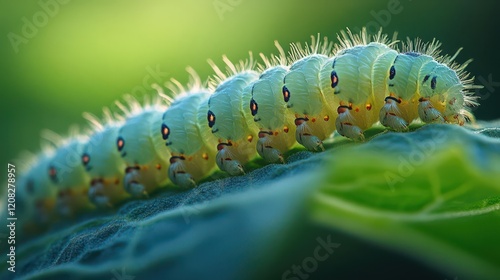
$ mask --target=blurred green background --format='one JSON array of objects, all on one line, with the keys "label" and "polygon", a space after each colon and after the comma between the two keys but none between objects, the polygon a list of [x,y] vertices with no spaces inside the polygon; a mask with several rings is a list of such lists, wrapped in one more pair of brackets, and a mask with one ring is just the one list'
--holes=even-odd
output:
[{"label": "blurred green background", "polygon": [[[49,0],[16,2],[1,0],[0,48],[1,114],[2,129],[1,162],[6,164],[23,150],[38,151],[41,130],[47,128],[64,135],[71,124],[84,124],[81,114],[85,111],[100,115],[102,106],[113,106],[113,102],[128,93],[140,96],[154,91],[148,85],[154,82],[161,83],[171,78],[187,82],[186,66],[193,66],[204,79],[212,72],[205,60],[211,58],[220,63],[222,54],[227,54],[231,60],[245,59],[251,50],[255,56],[260,52],[267,54],[275,52],[273,41],[278,40],[285,46],[292,42],[309,40],[310,36],[320,33],[334,39],[339,31],[347,27],[355,30],[367,25],[373,30],[382,25],[387,33],[399,32],[399,37],[421,38],[428,41],[435,37],[443,42],[443,53],[453,54],[460,46],[465,48],[458,58],[459,63],[474,57],[468,70],[477,77],[482,77],[478,84],[487,83],[479,93],[483,97],[480,108],[473,111],[479,120],[500,118],[499,103],[500,79],[498,43],[499,29],[498,1],[419,1],[415,0],[339,1],[306,1],[302,0],[256,1],[245,0],[125,1],[111,0],[105,1]],[[3,182],[6,175],[4,170],[0,176]]]}]

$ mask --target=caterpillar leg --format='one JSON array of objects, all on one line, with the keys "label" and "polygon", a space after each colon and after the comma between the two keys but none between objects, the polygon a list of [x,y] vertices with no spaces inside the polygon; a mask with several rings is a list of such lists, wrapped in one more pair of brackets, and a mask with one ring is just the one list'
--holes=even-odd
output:
[{"label": "caterpillar leg", "polygon": [[324,151],[323,143],[318,137],[312,134],[312,129],[307,125],[308,118],[296,118],[295,121],[296,128],[296,132],[295,136],[298,143],[299,143],[309,150],[312,151]]},{"label": "caterpillar leg", "polygon": [[137,197],[141,197],[145,196],[147,197],[148,195],[144,186],[145,185],[143,185],[139,183],[140,179],[140,172],[139,174],[140,167],[127,167],[125,171],[124,186],[127,192],[129,192],[132,196]]},{"label": "caterpillar leg", "polygon": [[184,188],[192,188],[196,186],[195,180],[193,178],[186,170],[185,159],[183,156],[172,156],[170,159],[170,164],[168,172],[169,177],[172,182],[177,185]]},{"label": "caterpillar leg", "polygon": [[52,200],[45,199],[35,200],[35,208],[36,210],[34,214],[36,218],[35,221],[36,221],[41,224],[45,224],[50,222],[54,217],[54,211],[55,202]]},{"label": "caterpillar leg", "polygon": [[408,129],[408,123],[402,118],[401,113],[397,105],[402,101],[392,96],[387,96],[385,99],[385,105],[381,109],[379,115],[379,119],[383,126],[389,127],[397,131],[404,131]]},{"label": "caterpillar leg", "polygon": [[343,136],[356,140],[363,141],[364,137],[363,130],[356,125],[356,120],[352,114],[350,113],[351,107],[342,105],[337,108],[338,116],[336,120],[336,128],[338,133]]},{"label": "caterpillar leg", "polygon": [[103,208],[110,208],[113,206],[112,205],[109,198],[105,193],[105,184],[103,180],[104,179],[92,179],[88,193],[88,194],[90,201],[96,205],[97,206]]},{"label": "caterpillar leg", "polygon": [[87,198],[88,190],[83,190],[84,193],[70,189],[65,190],[59,190],[58,197],[56,203],[56,211],[62,216],[66,217],[70,217],[85,209],[89,208],[90,204]]},{"label": "caterpillar leg", "polygon": [[423,98],[423,97],[419,99],[418,113],[420,118],[420,119],[427,123],[433,122],[438,123],[444,123],[444,119],[442,115],[438,110],[434,108],[431,102],[428,98]]},{"label": "caterpillar leg", "polygon": [[216,158],[216,162],[218,166],[222,171],[226,171],[232,176],[244,174],[245,173],[241,164],[235,157],[231,151],[232,143],[221,143],[217,145],[218,152]]},{"label": "caterpillar leg", "polygon": [[258,135],[259,139],[257,143],[257,151],[261,157],[268,161],[269,162],[277,162],[284,163],[284,159],[282,153],[277,149],[272,146],[272,140],[269,138],[273,136],[273,131],[260,131]]}]

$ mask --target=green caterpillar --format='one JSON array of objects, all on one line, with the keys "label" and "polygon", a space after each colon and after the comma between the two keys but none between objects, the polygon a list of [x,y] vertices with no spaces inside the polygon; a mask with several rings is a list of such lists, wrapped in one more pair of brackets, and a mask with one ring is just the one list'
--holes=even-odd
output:
[{"label": "green caterpillar", "polygon": [[[336,132],[354,140],[364,140],[363,131],[379,122],[390,129],[404,132],[410,123],[418,120],[428,123],[448,123],[461,125],[474,118],[467,107],[478,105],[472,91],[477,87],[464,69],[470,60],[461,65],[454,61],[459,52],[452,56],[440,56],[438,40],[423,44],[419,39],[402,43],[381,33],[371,36],[364,30],[359,34],[353,34],[348,30],[338,36],[339,42],[335,45],[326,39],[321,41],[313,37],[309,45],[292,44],[288,56],[277,42],[278,55],[267,57],[261,54],[262,63],[257,64],[252,57],[235,65],[225,57],[226,71],[222,70],[210,61],[216,74],[205,85],[190,67],[191,82],[185,87],[173,79],[167,86],[171,93],[165,94],[158,85],[159,95],[153,100],[142,104],[127,96],[125,104],[117,102],[121,112],[113,114],[107,110],[102,121],[90,114],[86,115],[91,127],[88,137],[71,137],[62,144],[56,143],[51,151],[42,151],[24,172],[19,187],[20,197],[27,206],[28,212],[41,210],[45,218],[61,214],[72,215],[93,206],[112,207],[127,197],[146,197],[156,189],[172,183],[184,188],[194,188],[197,182],[218,168],[232,175],[244,174],[247,161],[259,155],[269,162],[285,163],[284,153],[297,143],[312,151],[323,151],[323,141]],[[69,160],[71,152],[79,154],[79,165]]]}]

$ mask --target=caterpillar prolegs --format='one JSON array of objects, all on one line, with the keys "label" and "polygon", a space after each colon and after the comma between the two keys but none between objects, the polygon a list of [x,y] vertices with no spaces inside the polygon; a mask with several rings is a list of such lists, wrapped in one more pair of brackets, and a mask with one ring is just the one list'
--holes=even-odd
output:
[{"label": "caterpillar prolegs", "polygon": [[[464,69],[470,60],[460,65],[454,61],[459,52],[452,56],[440,55],[438,40],[426,44],[419,40],[400,42],[381,33],[369,36],[365,29],[359,34],[353,34],[348,30],[338,36],[339,43],[334,44],[326,39],[322,41],[314,37],[309,45],[292,44],[288,56],[277,42],[279,54],[271,57],[261,55],[262,63],[256,63],[252,57],[233,65],[224,55],[226,69],[222,70],[209,60],[216,74],[204,84],[192,69],[188,68],[191,78],[189,85],[185,86],[174,80],[167,84],[169,92],[165,94],[160,86],[155,85],[160,94],[151,100],[142,104],[127,96],[124,103],[116,102],[122,113],[112,113],[106,109],[103,120],[86,113],[92,127],[88,138],[71,138],[63,145],[56,144],[52,151],[44,151],[24,174],[22,189],[24,202],[50,213],[54,207],[65,216],[90,207],[88,201],[100,207],[111,207],[129,196],[146,197],[157,188],[172,183],[184,188],[194,187],[198,181],[218,168],[232,175],[244,174],[247,162],[258,155],[269,162],[285,163],[284,153],[297,143],[312,151],[323,151],[323,141],[337,131],[340,135],[356,140],[364,140],[363,131],[379,122],[393,131],[406,131],[411,122],[418,120],[428,123],[449,123],[462,125],[473,117],[467,107],[478,105],[472,91],[477,87]],[[80,164],[67,164],[69,151],[78,153]],[[59,176],[62,171],[57,166],[65,166],[64,177]]]}]

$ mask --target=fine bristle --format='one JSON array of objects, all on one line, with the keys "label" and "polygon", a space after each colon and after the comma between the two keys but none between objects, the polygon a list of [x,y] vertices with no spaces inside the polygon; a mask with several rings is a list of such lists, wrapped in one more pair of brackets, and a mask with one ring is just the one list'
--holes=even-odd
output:
[{"label": "fine bristle", "polygon": [[378,33],[374,35],[370,35],[365,27],[363,27],[360,33],[353,33],[348,27],[345,31],[343,30],[338,34],[337,38],[339,42],[335,44],[334,48],[333,53],[337,54],[341,52],[346,49],[351,48],[355,46],[362,45],[366,45],[372,42],[375,42],[387,45],[387,46],[392,47],[398,43],[397,36],[397,32],[395,32],[391,38],[386,34],[382,34],[382,28],[379,29]]},{"label": "fine bristle", "polygon": [[279,43],[278,41],[274,41],[275,46],[278,50],[278,54],[276,55],[271,55],[268,57],[262,53],[259,54],[264,64],[263,65],[259,64],[257,67],[258,72],[262,72],[267,69],[278,65],[287,66],[289,63],[288,59],[285,52],[283,48]]},{"label": "fine bristle", "polygon": [[[148,95],[143,95],[143,101],[139,102],[136,98],[129,94],[128,94],[123,97],[123,101],[115,101],[115,105],[121,110],[123,115],[128,118],[132,116],[137,115],[145,111],[152,110],[165,110],[168,106],[168,101],[164,97],[159,94],[153,95],[154,96]],[[155,87],[162,89],[157,85],[151,85]]]},{"label": "fine bristle", "polygon": [[206,89],[207,82],[202,82],[200,77],[196,71],[191,67],[187,67],[186,70],[189,75],[189,80],[187,84],[188,85],[184,85],[176,79],[172,78],[167,82],[165,83],[165,87],[169,90],[169,94],[166,94],[162,91],[158,91],[159,95],[166,99],[170,104],[174,101],[190,94],[194,93],[199,92]]},{"label": "fine bristle", "polygon": [[[483,87],[484,86],[474,84],[474,77],[470,77],[470,73],[464,69],[472,62],[472,59],[468,59],[463,63],[459,63],[455,61],[463,48],[459,48],[453,55],[441,55],[441,42],[435,39],[430,42],[426,43],[419,38],[413,39],[407,38],[407,41],[401,44],[400,51],[403,52],[414,52],[431,56],[438,62],[446,66],[455,71],[463,87],[462,92],[464,96],[464,105],[470,107],[480,105],[477,101],[478,96],[474,96],[475,90]],[[471,120],[473,120],[472,114],[468,113],[466,116]]]},{"label": "fine bristle", "polygon": [[332,55],[333,46],[333,42],[329,41],[327,37],[323,37],[323,40],[320,39],[320,34],[318,34],[317,37],[311,36],[311,43],[305,42],[303,47],[300,42],[290,44],[289,58],[289,62],[294,61],[300,60],[300,59],[313,54],[317,54],[329,56]]},{"label": "fine bristle", "polygon": [[68,130],[67,136],[63,136],[51,130],[47,129],[43,129],[41,132],[41,141],[42,139],[41,145],[45,148],[51,149],[51,147],[57,148],[58,147],[63,146],[73,141],[84,141],[88,139],[87,135],[81,133],[82,131],[78,125],[71,125]]},{"label": "fine bristle", "polygon": [[249,52],[249,58],[244,60],[240,60],[235,64],[231,62],[229,58],[225,55],[221,56],[226,67],[226,71],[222,71],[215,63],[215,62],[210,59],[208,61],[209,65],[211,66],[215,73],[215,75],[211,77],[208,82],[208,88],[212,90],[216,88],[218,84],[219,84],[223,81],[229,77],[243,72],[255,70],[256,68],[256,63],[253,58],[252,52]]}]

